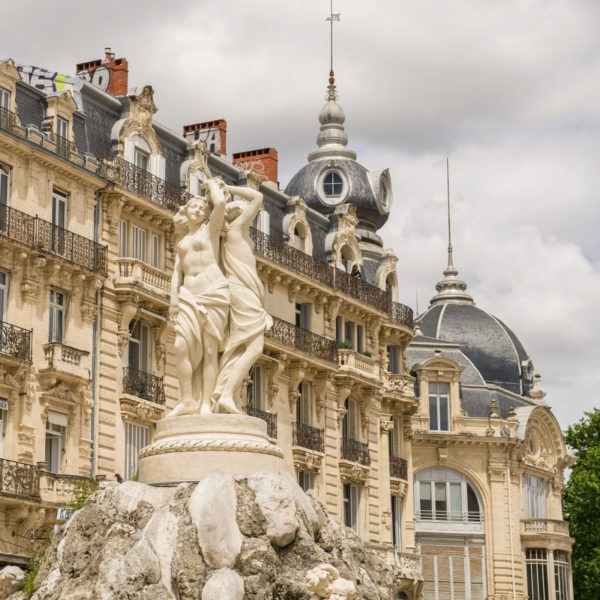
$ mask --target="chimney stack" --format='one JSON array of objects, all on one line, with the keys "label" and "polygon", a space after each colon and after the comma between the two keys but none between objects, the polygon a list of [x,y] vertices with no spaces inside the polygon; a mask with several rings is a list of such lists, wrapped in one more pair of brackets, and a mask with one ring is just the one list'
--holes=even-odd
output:
[{"label": "chimney stack", "polygon": [[273,181],[279,188],[278,175],[278,154],[274,147],[235,153],[233,155],[233,164],[241,168],[246,172],[253,170],[258,176],[261,181]]},{"label": "chimney stack", "polygon": [[211,121],[187,125],[183,126],[183,136],[189,142],[197,141],[199,140],[205,142],[208,150],[217,154],[226,154],[226,145],[227,123],[223,118]]},{"label": "chimney stack", "polygon": [[128,88],[128,61],[124,58],[115,59],[115,53],[108,46],[105,50],[105,58],[76,64],[76,74],[83,79],[89,82],[100,89],[109,93],[115,96],[126,95]]}]

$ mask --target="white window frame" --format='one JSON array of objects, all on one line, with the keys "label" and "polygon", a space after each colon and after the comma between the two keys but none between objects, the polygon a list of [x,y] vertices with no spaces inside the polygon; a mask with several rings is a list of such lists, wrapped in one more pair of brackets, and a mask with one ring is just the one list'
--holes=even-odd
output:
[{"label": "white window frame", "polygon": [[63,229],[67,229],[68,213],[68,195],[57,190],[53,190],[52,195],[52,224]]},{"label": "white window frame", "polygon": [[343,483],[343,520],[344,524],[352,529],[355,533],[359,533],[360,488],[355,484]]},{"label": "white window frame", "polygon": [[66,294],[62,291],[51,288],[49,295],[49,326],[48,341],[51,343],[63,343],[65,335]]},{"label": "white window frame", "polygon": [[248,406],[257,410],[264,410],[264,370],[262,365],[254,365],[250,371],[250,378],[248,384]]},{"label": "white window frame", "polygon": [[313,488],[313,474],[311,471],[301,470],[297,472],[298,478],[298,484],[305,492]]},{"label": "white window frame", "polygon": [[125,421],[125,471],[124,475],[125,479],[130,479],[135,475],[138,470],[138,457],[139,451],[150,443],[150,426],[130,421]]},{"label": "white window frame", "polygon": [[397,552],[402,551],[402,498],[397,496],[391,496],[391,540]]},{"label": "white window frame", "polygon": [[[0,205],[9,205],[10,193],[10,168],[8,174],[1,168],[0,164]],[[8,167],[8,165],[5,166]]]},{"label": "white window frame", "polygon": [[523,476],[523,511],[526,518],[546,518],[547,514],[547,485],[542,479],[533,475],[525,473]]},{"label": "white window frame", "polygon": [[143,171],[148,172],[150,171],[150,153],[144,150],[137,146],[134,146],[134,162],[135,166]]},{"label": "white window frame", "polygon": [[[152,373],[152,333],[150,325],[145,320],[136,320],[131,327],[131,332],[129,337],[128,352],[128,365],[129,367],[145,373]],[[132,349],[137,348],[138,367],[133,364],[133,356]]]},{"label": "white window frame", "polygon": [[0,87],[0,108],[3,108],[7,110],[11,110],[11,92],[5,88]]},{"label": "white window frame", "polygon": [[147,230],[140,227],[134,224],[132,227],[132,257],[143,262],[146,262],[147,252]]},{"label": "white window frame", "polygon": [[155,233],[151,233],[150,240],[151,240],[150,255],[150,265],[158,269],[162,268],[161,267],[161,237]]},{"label": "white window frame", "polygon": [[[430,381],[428,385],[429,427],[430,431],[450,431],[450,384],[447,382],[432,382]],[[442,418],[445,409],[446,428],[442,428]],[[446,392],[440,391],[440,386],[445,386]],[[435,413],[432,413],[432,408],[435,409]],[[436,422],[432,421],[435,416]],[[434,405],[432,407],[432,400]]]},{"label": "white window frame", "polygon": [[57,115],[56,120],[56,135],[61,138],[67,140],[69,139],[69,121]]},{"label": "white window frame", "polygon": [[120,223],[119,251],[120,257],[129,257],[129,234],[129,222],[126,220],[121,220]]},{"label": "white window frame", "polygon": [[255,223],[254,225],[256,229],[266,235],[270,235],[270,214],[265,210],[260,210],[257,215],[255,219]]}]

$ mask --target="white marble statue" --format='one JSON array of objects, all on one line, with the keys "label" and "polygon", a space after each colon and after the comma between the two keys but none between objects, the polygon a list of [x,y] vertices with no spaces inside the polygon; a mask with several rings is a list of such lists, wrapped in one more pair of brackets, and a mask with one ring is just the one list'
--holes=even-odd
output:
[{"label": "white marble statue", "polygon": [[220,237],[224,221],[226,200],[230,198],[223,181],[214,177],[203,184],[207,197],[195,197],[179,210],[174,219],[176,228],[187,226],[187,231],[177,244],[174,270],[171,283],[171,301],[170,318],[175,330],[175,342],[174,347],[180,390],[180,401],[170,414],[171,416],[197,413],[206,414],[211,412],[210,398],[217,380],[219,359],[219,352],[223,350],[229,310],[230,296],[228,283],[219,265],[220,257]]},{"label": "white marble statue", "polygon": [[225,186],[230,195],[243,199],[230,202],[226,207],[226,225],[222,240],[221,261],[230,290],[231,302],[229,316],[229,330],[224,353],[221,358],[217,384],[212,397],[213,412],[239,413],[239,408],[236,404],[242,383],[249,371],[263,351],[265,330],[271,327],[272,319],[264,308],[264,287],[257,274],[252,241],[249,235],[249,228],[263,205],[263,195],[256,190],[246,187]]},{"label": "white marble statue", "polygon": [[[219,178],[211,178],[202,187],[208,196],[195,197],[179,210],[174,219],[176,230],[184,229],[185,233],[176,246],[176,255],[171,287],[170,319],[175,331],[175,354],[181,399],[170,415],[221,413],[240,413],[236,403],[243,380],[263,349],[264,333],[273,322],[264,308],[264,288],[257,274],[252,242],[249,236],[249,228],[262,206],[263,195],[252,188],[228,186]],[[233,194],[242,199],[232,201]]]}]

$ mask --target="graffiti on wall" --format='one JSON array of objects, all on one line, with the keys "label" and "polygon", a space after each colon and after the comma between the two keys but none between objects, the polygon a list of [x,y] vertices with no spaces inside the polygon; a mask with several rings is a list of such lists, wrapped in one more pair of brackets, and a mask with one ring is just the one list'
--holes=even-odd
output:
[{"label": "graffiti on wall", "polygon": [[91,70],[83,70],[78,73],[78,77],[79,77],[99,88],[103,91],[107,91],[110,84],[111,72],[106,66],[99,66]]},{"label": "graffiti on wall", "polygon": [[76,102],[79,107],[81,99],[80,91],[83,84],[81,80],[77,77],[60,73],[56,71],[51,71],[32,65],[27,65],[15,64],[22,80],[32,86],[42,91],[46,94],[59,93],[67,90],[71,91]]},{"label": "graffiti on wall", "polygon": [[245,174],[253,170],[260,180],[264,181],[269,180],[265,172],[266,169],[262,159],[248,159],[250,160],[236,161],[235,160],[234,165],[242,169]]},{"label": "graffiti on wall", "polygon": [[186,134],[186,139],[191,140],[196,140],[204,142],[207,148],[210,152],[222,152],[221,139],[221,131],[219,127],[211,127],[204,129],[191,131]]}]

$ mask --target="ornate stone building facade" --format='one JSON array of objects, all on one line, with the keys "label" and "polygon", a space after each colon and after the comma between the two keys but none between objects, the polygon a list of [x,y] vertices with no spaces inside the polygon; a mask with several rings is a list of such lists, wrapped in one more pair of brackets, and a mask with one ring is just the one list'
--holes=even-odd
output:
[{"label": "ornate stone building facade", "polygon": [[[127,62],[108,51],[104,59],[78,65],[76,78],[4,61],[0,63],[0,298],[2,310],[0,405],[4,431],[0,485],[0,547],[10,562],[27,553],[32,538],[53,522],[77,480],[85,475],[135,478],[138,451],[152,439],[154,424],[175,405],[178,394],[168,321],[170,276],[174,249],[173,213],[200,189],[205,178],[218,175],[231,184],[251,185],[263,193],[265,207],[252,230],[259,273],[267,291],[266,307],[275,322],[266,337],[263,354],[249,374],[241,403],[249,414],[265,419],[271,440],[283,450],[288,471],[378,552],[400,566],[403,574],[396,583],[395,598],[527,598],[527,586],[541,585],[557,599],[570,598],[568,564],[571,541],[560,511],[561,472],[569,462],[559,428],[534,380],[523,350],[510,331],[487,314],[490,333],[500,327],[516,349],[514,379],[489,375],[477,360],[477,339],[461,336],[469,327],[443,327],[457,307],[464,326],[486,314],[475,308],[451,268],[415,333],[411,309],[398,302],[397,258],[377,233],[388,217],[393,197],[389,171],[367,171],[349,147],[333,78],[321,114],[317,148],[282,192],[277,182],[277,153],[272,148],[236,153],[232,163],[226,158],[226,123],[222,120],[186,125],[181,136],[158,124],[151,86],[127,89]],[[491,364],[507,362],[506,355],[492,355]]]}]

